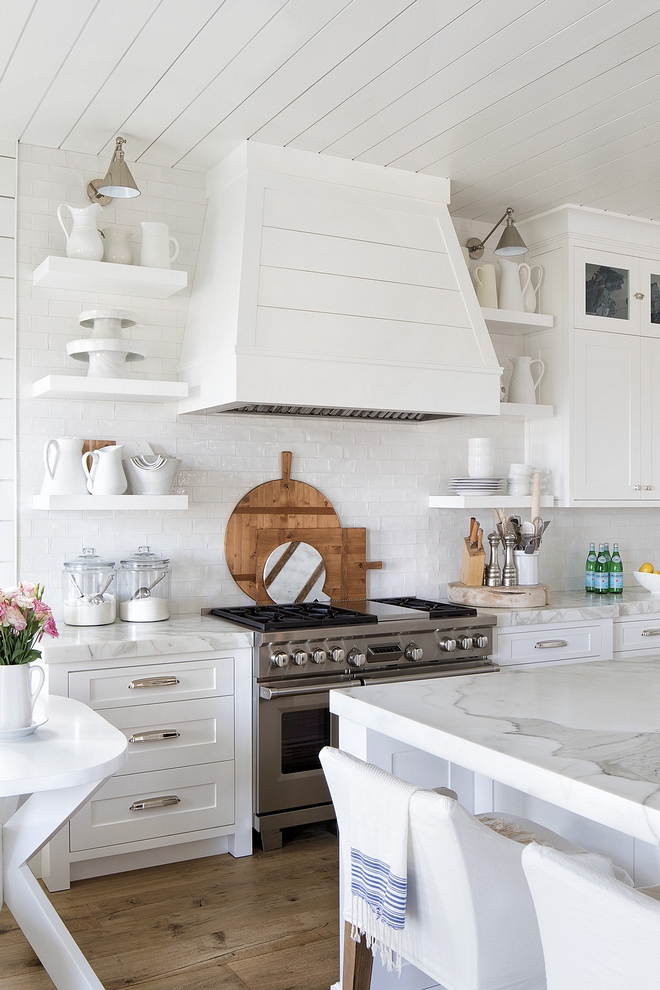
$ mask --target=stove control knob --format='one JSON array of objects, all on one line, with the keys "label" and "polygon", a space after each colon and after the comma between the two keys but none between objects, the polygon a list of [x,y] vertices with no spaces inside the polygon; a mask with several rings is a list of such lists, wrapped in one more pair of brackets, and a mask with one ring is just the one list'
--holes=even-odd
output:
[{"label": "stove control knob", "polygon": [[356,648],[352,648],[348,655],[348,662],[350,666],[357,667],[363,667],[366,663],[366,654],[361,652]]},{"label": "stove control knob", "polygon": [[330,650],[330,658],[333,662],[340,663],[344,662],[345,656],[345,651],[339,647],[335,647]]},{"label": "stove control knob", "polygon": [[421,660],[423,657],[423,652],[422,648],[418,647],[417,644],[411,641],[405,649],[404,654],[407,660],[415,662]]},{"label": "stove control knob", "polygon": [[458,639],[458,647],[463,650],[467,650],[471,649],[473,645],[473,641],[472,637],[464,636]]},{"label": "stove control knob", "polygon": [[476,647],[481,649],[487,647],[488,643],[488,638],[484,635],[477,635],[474,639],[474,644]]},{"label": "stove control knob", "polygon": [[326,651],[321,649],[314,649],[311,654],[311,660],[316,664],[321,664],[325,662],[327,658]]},{"label": "stove control knob", "polygon": [[440,649],[446,652],[452,652],[456,650],[457,646],[456,639],[447,638],[440,640],[439,645]]},{"label": "stove control knob", "polygon": [[304,666],[307,662],[309,658],[307,652],[300,650],[296,650],[292,655],[293,663],[299,666]]},{"label": "stove control knob", "polygon": [[282,668],[287,666],[289,662],[289,657],[287,653],[280,651],[271,656],[271,663],[276,666]]}]

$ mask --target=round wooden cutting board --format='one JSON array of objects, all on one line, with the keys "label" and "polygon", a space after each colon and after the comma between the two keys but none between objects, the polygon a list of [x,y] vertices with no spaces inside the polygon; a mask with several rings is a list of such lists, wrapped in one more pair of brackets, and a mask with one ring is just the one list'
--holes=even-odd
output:
[{"label": "round wooden cutting board", "polygon": [[228,521],[225,537],[225,555],[230,572],[238,585],[253,600],[257,600],[256,570],[257,566],[257,532],[261,530],[283,530],[325,528],[332,529],[341,529],[340,521],[334,509],[326,497],[314,487],[299,481],[292,481],[290,476],[292,454],[288,451],[282,451],[282,478],[259,485],[246,494],[235,507]]}]

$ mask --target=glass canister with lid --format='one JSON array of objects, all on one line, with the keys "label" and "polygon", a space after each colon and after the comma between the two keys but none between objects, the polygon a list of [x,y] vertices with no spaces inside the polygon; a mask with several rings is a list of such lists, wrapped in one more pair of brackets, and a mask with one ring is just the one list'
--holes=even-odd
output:
[{"label": "glass canister with lid", "polygon": [[170,594],[171,572],[168,559],[151,552],[150,546],[139,546],[136,553],[120,561],[121,565],[119,573],[119,615],[122,620],[132,622],[142,622],[161,621],[170,617]]},{"label": "glass canister with lid", "polygon": [[80,556],[64,562],[63,583],[63,616],[65,624],[79,626],[92,626],[113,623],[116,617],[116,577],[115,562],[102,558],[92,547],[85,547]]}]

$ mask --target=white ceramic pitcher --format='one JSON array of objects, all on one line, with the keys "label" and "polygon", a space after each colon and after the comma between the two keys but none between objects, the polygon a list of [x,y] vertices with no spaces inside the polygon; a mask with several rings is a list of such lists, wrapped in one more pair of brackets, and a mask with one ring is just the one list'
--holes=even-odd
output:
[{"label": "white ceramic pitcher", "polygon": [[499,309],[517,312],[524,312],[523,288],[521,288],[519,266],[517,262],[509,261],[502,257],[498,257],[501,273],[499,292]]},{"label": "white ceramic pitcher", "polygon": [[490,308],[498,308],[498,301],[495,266],[492,264],[483,264],[474,269],[473,275],[476,289],[476,293],[480,306]]},{"label": "white ceramic pitcher", "polygon": [[45,473],[40,494],[74,495],[87,494],[86,478],[80,462],[82,444],[82,440],[74,438],[48,439],[45,444],[43,454]]},{"label": "white ceramic pitcher", "polygon": [[[179,251],[179,245],[175,238],[170,236],[167,224],[159,222],[141,222],[142,232],[142,239],[140,257],[140,266],[169,269],[172,261],[177,258]],[[173,251],[169,250],[172,245]]]},{"label": "white ceramic pitcher", "polygon": [[45,673],[43,668],[33,663],[9,664],[0,666],[0,730],[4,731],[28,728],[32,725],[34,704],[44,683]]},{"label": "white ceramic pitcher", "polygon": [[104,242],[103,261],[118,264],[124,264],[131,265],[133,262],[133,252],[131,244],[129,242],[132,235],[130,228],[118,225],[101,228],[101,231],[104,237]]},{"label": "white ceramic pitcher", "polygon": [[[66,257],[83,260],[101,261],[104,253],[103,236],[97,226],[97,218],[103,207],[99,204],[94,203],[84,208],[76,208],[66,204],[61,204],[57,210],[57,217],[66,237]],[[69,210],[72,220],[72,228],[70,233],[68,232],[61,213],[64,208]]]},{"label": "white ceramic pitcher", "polygon": [[[536,390],[543,377],[545,369],[544,362],[540,359],[533,359],[527,356],[522,356],[509,359],[513,367],[508,389],[508,401],[514,403],[535,404],[537,401]],[[541,367],[538,377],[535,381],[530,368],[536,363]]]},{"label": "white ceramic pitcher", "polygon": [[[92,495],[121,495],[125,493],[128,486],[127,480],[122,463],[122,453],[125,445],[112,445],[86,452],[82,457],[82,465],[87,478],[87,488]],[[88,461],[91,457],[91,467]]]},{"label": "white ceramic pitcher", "polygon": [[[543,277],[543,268],[539,265],[528,265],[522,262],[519,267],[525,312],[534,313],[537,311],[538,301],[538,293]],[[535,272],[538,276],[535,283]]]}]

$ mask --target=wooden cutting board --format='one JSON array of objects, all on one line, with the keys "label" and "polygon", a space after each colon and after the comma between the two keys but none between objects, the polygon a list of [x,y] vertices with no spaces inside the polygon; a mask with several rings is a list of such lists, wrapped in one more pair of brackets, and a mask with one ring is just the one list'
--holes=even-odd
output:
[{"label": "wooden cutting board", "polygon": [[[282,478],[258,486],[246,494],[235,507],[228,522],[225,537],[225,555],[230,572],[241,589],[255,601],[269,602],[261,581],[257,582],[257,573],[261,574],[268,555],[277,546],[292,539],[301,539],[316,547],[324,558],[326,573],[326,593],[333,598],[355,598],[366,597],[366,570],[382,568],[381,561],[366,562],[366,529],[342,529],[338,516],[328,499],[313,486],[291,479],[291,452],[285,450],[282,454]],[[276,536],[266,535],[268,530],[277,532]],[[304,531],[307,539],[296,531]]]}]

